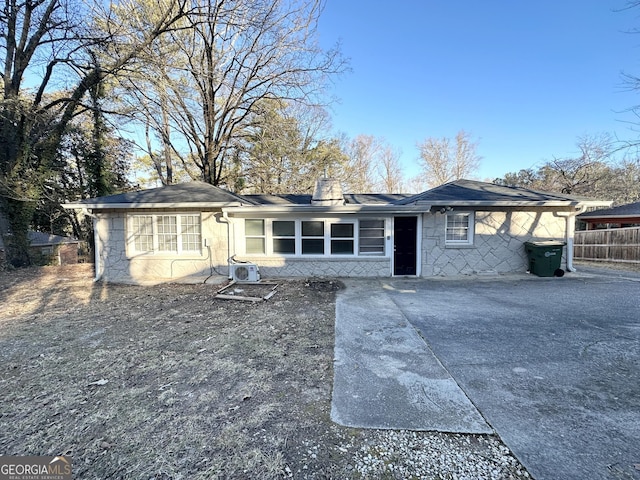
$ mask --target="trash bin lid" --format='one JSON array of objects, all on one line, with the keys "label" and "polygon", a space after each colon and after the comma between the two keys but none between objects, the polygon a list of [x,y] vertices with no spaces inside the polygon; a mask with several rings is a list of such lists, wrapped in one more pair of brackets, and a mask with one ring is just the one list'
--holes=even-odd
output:
[{"label": "trash bin lid", "polygon": [[547,241],[529,241],[525,242],[525,246],[526,245],[541,247],[565,246],[567,242],[565,242],[549,240]]}]

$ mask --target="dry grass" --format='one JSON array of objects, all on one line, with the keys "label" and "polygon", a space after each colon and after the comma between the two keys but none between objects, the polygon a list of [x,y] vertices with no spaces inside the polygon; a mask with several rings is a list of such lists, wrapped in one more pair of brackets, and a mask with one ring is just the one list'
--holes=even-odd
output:
[{"label": "dry grass", "polygon": [[[275,296],[265,303],[250,303],[214,299],[215,287],[204,285],[169,285],[145,287],[92,283],[89,266],[43,268],[0,273],[0,393],[0,455],[72,455],[75,478],[92,479],[129,478],[155,479],[278,478],[360,478],[353,468],[355,451],[360,451],[376,433],[345,428],[333,424],[329,417],[331,399],[335,282],[294,281],[281,283]],[[442,436],[448,443],[464,436]]]},{"label": "dry grass", "polygon": [[633,272],[640,273],[640,263],[614,262],[603,262],[591,261],[577,260],[573,262],[577,266],[611,269],[612,270],[628,271]]},{"label": "dry grass", "polygon": [[[251,477],[254,471],[271,478],[285,470],[283,448],[299,430],[315,424],[315,413],[327,399],[331,382],[333,293],[314,290],[299,282],[283,284],[272,301],[256,304],[213,300],[214,287],[202,285],[171,285],[147,287],[92,285],[83,278],[63,274],[58,280],[50,271],[29,276],[24,273],[3,283],[2,302],[8,307],[2,317],[3,409],[0,445],[4,454],[54,454],[63,452],[72,455],[79,478],[153,477],[160,478],[209,478],[223,472],[230,477]],[[282,322],[282,310],[297,321]]]}]

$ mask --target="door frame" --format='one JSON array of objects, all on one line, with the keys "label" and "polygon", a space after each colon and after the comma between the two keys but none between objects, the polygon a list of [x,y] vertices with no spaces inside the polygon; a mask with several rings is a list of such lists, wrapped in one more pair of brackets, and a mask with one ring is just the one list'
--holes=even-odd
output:
[{"label": "door frame", "polygon": [[422,214],[407,215],[400,214],[392,216],[391,235],[392,240],[391,243],[391,277],[404,277],[408,275],[395,275],[395,219],[398,217],[412,217],[416,218],[416,256],[415,254],[416,262],[416,275],[409,275],[412,277],[417,277],[421,276],[422,256],[422,238],[423,218]]}]

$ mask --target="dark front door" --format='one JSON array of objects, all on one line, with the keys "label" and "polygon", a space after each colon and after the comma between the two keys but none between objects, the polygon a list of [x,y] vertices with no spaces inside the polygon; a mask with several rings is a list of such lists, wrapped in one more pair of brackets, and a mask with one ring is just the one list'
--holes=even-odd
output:
[{"label": "dark front door", "polygon": [[416,275],[417,245],[417,217],[394,217],[394,275]]}]

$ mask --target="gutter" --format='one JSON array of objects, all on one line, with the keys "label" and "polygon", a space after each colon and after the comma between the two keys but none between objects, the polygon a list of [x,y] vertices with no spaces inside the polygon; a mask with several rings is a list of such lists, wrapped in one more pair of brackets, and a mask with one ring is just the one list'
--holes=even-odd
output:
[{"label": "gutter", "polygon": [[592,212],[594,215],[586,215],[580,218],[585,221],[602,221],[596,223],[615,223],[610,220],[621,219],[634,219],[640,217],[640,213],[635,214],[619,215],[614,215],[616,214],[611,215],[601,216],[595,215],[596,211]]},{"label": "gutter", "polygon": [[[588,200],[583,201],[567,200],[505,200],[497,201],[475,200],[432,200],[424,205],[438,206],[465,207],[575,207],[584,205],[587,206],[609,206],[611,202],[592,201]],[[423,205],[420,201],[410,204],[413,205]]]},{"label": "gutter", "polygon": [[567,213],[565,216],[564,212],[557,212],[558,216],[566,218],[565,236],[565,240],[567,248],[566,257],[566,270],[572,273],[577,272],[573,264],[574,248],[575,220],[576,216],[584,212],[589,205],[583,204],[576,208],[576,211]]},{"label": "gutter", "polygon": [[84,214],[92,218],[92,223],[94,239],[94,265],[95,273],[93,282],[96,282],[100,280],[104,274],[100,260],[98,244],[99,244],[99,238],[97,226],[98,217],[87,209],[85,206],[81,210],[83,214]]},{"label": "gutter", "polygon": [[[482,207],[507,208],[529,207],[566,208],[585,206],[600,206],[605,205],[609,203],[597,201],[587,201],[583,202],[571,201],[468,201],[459,200],[444,201],[439,200],[428,202],[415,202],[403,205],[387,204],[370,204],[329,206],[297,205],[259,205],[251,206],[243,205],[239,208],[229,208],[228,212],[233,216],[242,216],[258,212],[262,214],[280,214],[284,213],[295,214],[313,213],[332,214],[354,214],[358,213],[385,214],[394,214],[423,213],[428,212],[433,207],[438,207],[442,206],[471,209],[478,209]],[[223,211],[227,210],[223,206]]]},{"label": "gutter", "polygon": [[205,202],[193,202],[153,203],[107,203],[103,202],[99,203],[86,203],[78,202],[76,203],[68,203],[62,204],[63,208],[72,209],[128,209],[204,209],[228,207],[232,207],[251,206],[240,202],[217,203]]},{"label": "gutter", "polygon": [[231,262],[232,257],[231,252],[231,237],[230,233],[231,226],[231,222],[228,216],[228,212],[223,209],[222,214],[221,221],[227,225],[227,251],[228,273],[228,279],[232,281]]}]

